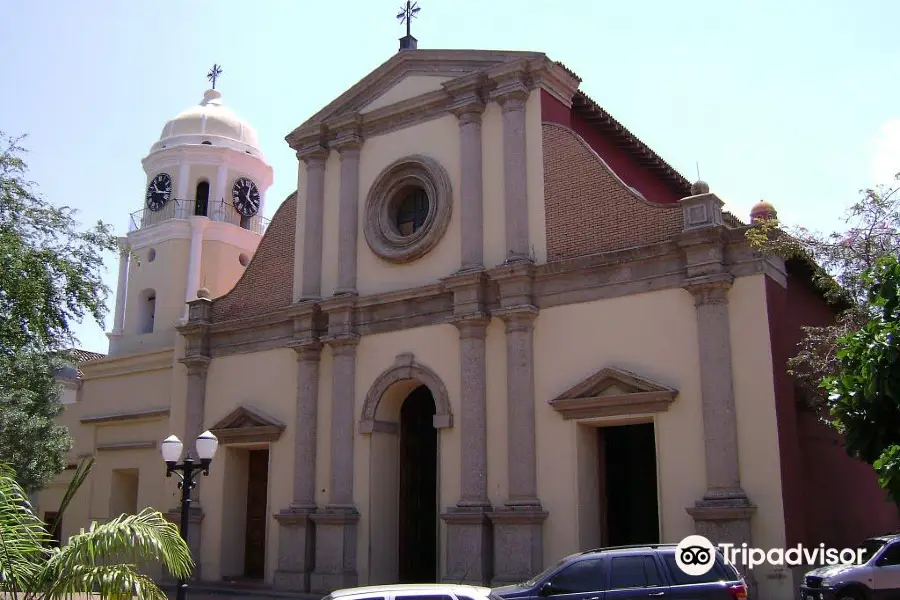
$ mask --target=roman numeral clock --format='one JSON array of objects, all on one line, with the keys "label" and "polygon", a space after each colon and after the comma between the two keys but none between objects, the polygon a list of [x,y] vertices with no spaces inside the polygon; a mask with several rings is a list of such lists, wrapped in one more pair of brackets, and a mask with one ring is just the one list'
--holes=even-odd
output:
[{"label": "roman numeral clock", "polygon": [[260,194],[256,184],[245,176],[235,181],[232,190],[232,198],[235,209],[244,217],[251,217],[257,214],[260,206]]},{"label": "roman numeral clock", "polygon": [[158,173],[150,182],[147,189],[146,198],[146,204],[148,209],[155,212],[163,208],[169,200],[172,192],[172,178],[166,173]]}]

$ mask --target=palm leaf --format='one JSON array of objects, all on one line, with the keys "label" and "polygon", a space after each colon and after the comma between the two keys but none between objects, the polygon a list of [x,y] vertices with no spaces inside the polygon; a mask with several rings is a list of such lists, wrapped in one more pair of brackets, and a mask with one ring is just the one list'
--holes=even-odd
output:
[{"label": "palm leaf", "polygon": [[52,537],[59,525],[65,510],[78,490],[84,482],[92,469],[94,462],[94,457],[86,457],[78,466],[66,490],[62,499],[55,518],[50,525],[49,533]]},{"label": "palm leaf", "polygon": [[41,570],[45,561],[50,554],[46,544],[50,537],[43,522],[36,516],[25,492],[16,480],[14,470],[7,465],[0,463],[0,591],[14,594],[31,591],[34,578]]},{"label": "palm leaf", "polygon": [[141,591],[138,597],[156,598],[155,593],[162,594],[151,580],[139,572],[135,565],[148,560],[162,563],[175,578],[188,579],[194,566],[189,547],[180,536],[177,527],[156,510],[147,508],[137,515],[122,515],[103,524],[92,523],[90,529],[70,537],[65,546],[52,552],[39,577],[38,587],[49,591],[45,597],[57,598],[74,593],[98,593],[103,598],[118,598],[123,594],[131,596]]}]

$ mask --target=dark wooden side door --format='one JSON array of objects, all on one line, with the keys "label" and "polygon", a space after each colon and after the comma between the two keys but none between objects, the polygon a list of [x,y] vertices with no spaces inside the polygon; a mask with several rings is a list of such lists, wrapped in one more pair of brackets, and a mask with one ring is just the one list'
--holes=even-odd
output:
[{"label": "dark wooden side door", "polygon": [[433,425],[433,417],[436,411],[433,398],[427,387],[423,386],[411,392],[401,409],[400,444],[399,563],[399,580],[404,583],[420,583],[435,582],[437,574],[437,432]]},{"label": "dark wooden side door", "polygon": [[265,558],[268,472],[269,454],[268,450],[251,450],[249,453],[247,503],[245,542],[245,563],[244,574],[246,578],[260,579],[264,577],[265,571]]}]

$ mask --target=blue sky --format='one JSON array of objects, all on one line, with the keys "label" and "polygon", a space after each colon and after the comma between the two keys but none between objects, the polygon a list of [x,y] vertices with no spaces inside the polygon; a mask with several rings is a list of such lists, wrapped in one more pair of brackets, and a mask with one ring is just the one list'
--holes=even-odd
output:
[{"label": "blue sky", "polygon": [[[746,218],[752,204],[763,198],[775,204],[782,219],[825,231],[840,227],[840,216],[859,191],[900,170],[900,45],[895,41],[900,3],[888,1],[795,0],[643,2],[524,0],[421,0],[422,11],[412,27],[420,48],[465,48],[542,51],[580,74],[584,90],[689,179],[699,174],[739,217]],[[86,2],[43,0],[0,4],[0,129],[11,135],[28,134],[30,174],[47,200],[77,208],[84,223],[103,219],[125,234],[130,213],[142,207],[145,176],[140,163],[168,119],[199,101],[208,85],[205,75],[214,62],[224,66],[219,85],[225,102],[259,129],[262,146],[276,173],[264,216],[270,217],[296,184],[296,161],[283,136],[396,52],[403,28],[395,19],[401,0],[346,0],[338,3],[295,0],[93,0]],[[104,328],[90,321],[76,327],[83,348],[105,353],[111,313]],[[117,263],[108,256],[106,282],[114,291]]]}]

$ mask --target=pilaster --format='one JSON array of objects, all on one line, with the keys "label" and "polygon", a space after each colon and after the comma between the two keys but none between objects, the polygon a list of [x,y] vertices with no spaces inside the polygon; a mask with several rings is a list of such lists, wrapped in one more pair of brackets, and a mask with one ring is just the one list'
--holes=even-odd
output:
[{"label": "pilaster", "polygon": [[319,308],[314,304],[301,306],[295,318],[295,341],[292,346],[297,356],[297,391],[294,430],[294,464],[291,505],[274,516],[280,526],[278,566],[274,575],[274,584],[277,589],[305,592],[310,590],[310,578],[315,562],[315,527],[312,518],[316,511],[316,449],[318,421],[317,414],[319,395],[319,373],[322,345],[316,337],[315,323]]},{"label": "pilaster", "polygon": [[524,72],[507,76],[496,80],[497,87],[491,92],[491,99],[496,101],[501,105],[503,124],[503,150],[504,196],[507,263],[527,262],[532,260],[530,250],[527,185],[526,122],[526,103],[530,93],[530,87]]},{"label": "pilaster", "polygon": [[493,311],[493,315],[503,320],[506,328],[507,355],[508,463],[508,498],[503,507],[494,509],[489,516],[493,526],[495,563],[492,586],[526,580],[543,568],[543,525],[548,515],[537,496],[536,463],[536,439],[533,336],[535,320],[540,313],[533,300],[534,267],[530,263],[509,265],[492,272],[492,278],[499,284],[501,308]]},{"label": "pilaster", "polygon": [[298,158],[306,163],[306,193],[302,280],[301,299],[317,299],[321,297],[324,204],[326,160],[330,151],[321,143],[312,143],[296,153]]},{"label": "pilaster", "polygon": [[684,288],[693,296],[696,309],[700,365],[701,399],[705,449],[706,493],[686,511],[693,517],[697,533],[706,536],[715,544],[726,542],[751,544],[751,519],[756,509],[741,486],[730,333],[728,296],[734,280],[725,263],[724,228],[721,211],[722,201],[705,186],[698,183],[693,188],[700,193],[681,199],[685,226],[678,242],[685,258],[686,278]]},{"label": "pilaster", "polygon": [[492,508],[487,489],[487,410],[486,387],[486,330],[491,320],[484,307],[488,279],[483,271],[471,271],[458,274],[443,280],[445,287],[454,293],[454,321],[459,333],[460,363],[460,420],[462,440],[460,446],[460,498],[456,505],[447,509],[441,516],[447,527],[447,538],[444,580],[489,586],[493,570],[493,535],[489,514]]},{"label": "pilaster", "polygon": [[354,123],[352,127],[340,133],[331,146],[340,153],[340,189],[338,235],[338,281],[334,294],[356,293],[357,275],[357,242],[359,234],[358,222],[359,204],[359,170],[362,141],[358,124]]},{"label": "pilaster", "polygon": [[354,502],[354,424],[356,365],[356,354],[359,337],[355,330],[355,293],[334,297],[322,303],[322,310],[328,314],[328,335],[321,340],[331,347],[332,357],[331,469],[331,481],[328,504],[310,517],[315,524],[315,569],[310,578],[310,591],[324,594],[338,588],[356,586],[358,579],[356,563],[357,526],[360,516]]}]

